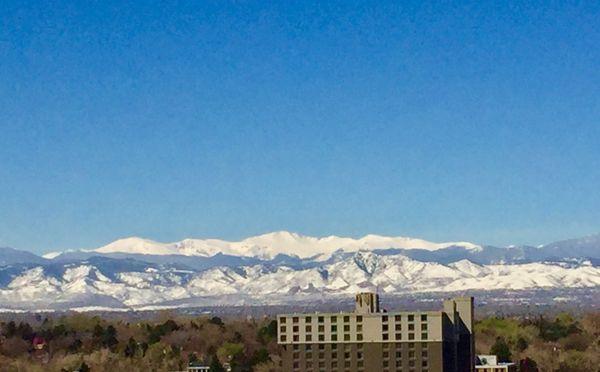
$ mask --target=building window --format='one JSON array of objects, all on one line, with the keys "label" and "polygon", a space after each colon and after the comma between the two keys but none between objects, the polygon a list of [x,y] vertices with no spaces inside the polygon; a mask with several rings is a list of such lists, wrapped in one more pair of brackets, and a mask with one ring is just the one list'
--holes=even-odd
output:
[{"label": "building window", "polygon": [[325,322],[324,321],[324,317],[323,316],[319,316],[318,318],[318,322],[321,323]]},{"label": "building window", "polygon": [[422,357],[423,359],[427,359],[428,357],[428,353],[425,349],[423,352],[422,350]]},{"label": "building window", "polygon": [[293,326],[293,332],[296,333],[299,331],[299,327],[297,326]]},{"label": "building window", "polygon": [[283,333],[287,332],[286,331],[286,327],[285,326],[281,326],[280,328],[280,332]]},{"label": "building window", "polygon": [[400,351],[396,351],[396,359],[401,359],[402,353]]},{"label": "building window", "polygon": [[318,334],[318,341],[324,341],[325,339],[324,335],[320,334],[319,336]]},{"label": "building window", "polygon": [[415,348],[415,344],[416,343],[412,342],[408,344],[409,348],[409,349],[413,349]]},{"label": "building window", "polygon": [[337,323],[337,318],[336,316],[332,316],[331,319],[331,323]]},{"label": "building window", "polygon": [[359,332],[356,336],[356,337],[358,341],[362,341],[363,339],[363,335],[360,333]]},{"label": "building window", "polygon": [[293,323],[298,323],[299,322],[299,318],[297,317],[293,317]]},{"label": "building window", "polygon": [[414,334],[415,333],[409,333],[408,335],[408,339],[410,340],[414,340],[415,339]]},{"label": "building window", "polygon": [[337,344],[332,344],[331,346],[332,350],[337,350]]},{"label": "building window", "polygon": [[401,315],[395,315],[395,317],[394,317],[396,322],[400,322],[401,320]]},{"label": "building window", "polygon": [[362,315],[358,315],[356,318],[357,323],[358,322],[362,322],[363,319]]},{"label": "building window", "polygon": [[356,327],[356,331],[358,332],[362,332],[363,329],[362,324],[357,324]]},{"label": "building window", "polygon": [[307,351],[311,351],[312,350],[312,346],[311,344],[307,344],[305,347],[306,352]]},{"label": "building window", "polygon": [[389,338],[388,334],[386,333],[382,335],[383,340],[388,340]]},{"label": "building window", "polygon": [[427,314],[422,314],[421,317],[421,321],[425,321],[423,322],[427,321]]},{"label": "building window", "polygon": [[281,342],[286,342],[286,335],[281,335],[280,338]]},{"label": "building window", "polygon": [[298,352],[294,352],[293,355],[293,359],[299,359],[299,354]]},{"label": "building window", "polygon": [[350,335],[348,334],[344,334],[344,341],[350,341]]},{"label": "building window", "polygon": [[385,315],[383,316],[382,317],[382,322],[386,322],[388,321],[388,317],[389,316]]},{"label": "building window", "polygon": [[324,359],[325,356],[323,352],[319,352],[318,356],[320,360],[321,359]]},{"label": "building window", "polygon": [[386,343],[387,344],[383,344],[382,347],[384,350],[387,349],[389,349],[390,345]]},{"label": "building window", "polygon": [[409,358],[415,358],[415,352],[413,351],[409,351]]},{"label": "building window", "polygon": [[414,324],[408,324],[408,329],[409,331],[413,331],[415,329]]},{"label": "building window", "polygon": [[357,351],[357,359],[362,359],[363,357],[363,353],[359,351],[358,353]]},{"label": "building window", "polygon": [[306,318],[305,316],[305,321],[306,323],[310,323],[312,320],[313,319],[309,316],[307,316]]},{"label": "building window", "polygon": [[358,350],[362,350],[363,349],[363,345],[364,344],[360,343],[356,345],[356,347]]},{"label": "building window", "polygon": [[421,330],[425,331],[429,328],[428,327],[427,323],[423,323],[425,324],[421,324]]},{"label": "building window", "polygon": [[389,367],[389,361],[385,360],[383,362],[383,366],[385,367]]},{"label": "building window", "polygon": [[310,332],[308,333],[312,332],[312,326],[310,325],[306,325],[305,328],[306,332]]},{"label": "building window", "polygon": [[331,332],[337,332],[337,325],[331,325]]},{"label": "building window", "polygon": [[332,355],[332,359],[337,359],[337,352],[333,352]]},{"label": "building window", "polygon": [[383,358],[389,358],[389,351],[384,351],[383,354]]},{"label": "building window", "polygon": [[312,341],[312,335],[308,334],[304,337],[306,337],[306,341],[308,342]]},{"label": "building window", "polygon": [[280,319],[280,323],[283,324],[287,323],[286,322],[286,318],[285,317],[281,317]]},{"label": "building window", "polygon": [[349,332],[350,330],[350,325],[344,325],[344,332]]},{"label": "building window", "polygon": [[299,350],[299,345],[295,344],[297,345],[293,345],[293,350]]},{"label": "building window", "polygon": [[382,324],[382,328],[383,332],[389,331],[388,330],[388,324]]},{"label": "building window", "polygon": [[396,333],[395,335],[395,339],[397,340],[401,340],[401,333]]},{"label": "building window", "polygon": [[331,336],[331,340],[333,341],[337,341],[337,334],[332,334]]},{"label": "building window", "polygon": [[351,355],[350,357],[350,352],[345,352],[344,354],[344,358],[346,359],[350,359]]},{"label": "building window", "polygon": [[348,316],[344,316],[344,318],[343,318],[345,323],[348,323],[350,321],[350,317]]},{"label": "building window", "polygon": [[427,340],[428,336],[428,333],[427,332],[423,332],[422,334],[421,332],[421,339],[423,340]]},{"label": "building window", "polygon": [[318,327],[318,331],[319,333],[323,333],[324,331],[324,325],[319,325]]},{"label": "building window", "polygon": [[409,316],[408,314],[408,321],[410,322],[414,321],[414,314],[410,314]]},{"label": "building window", "polygon": [[297,335],[293,335],[293,341],[295,342],[299,342],[299,336]]},{"label": "building window", "polygon": [[401,328],[401,324],[397,323],[396,325],[395,323],[395,330],[397,331],[401,331],[402,327]]}]

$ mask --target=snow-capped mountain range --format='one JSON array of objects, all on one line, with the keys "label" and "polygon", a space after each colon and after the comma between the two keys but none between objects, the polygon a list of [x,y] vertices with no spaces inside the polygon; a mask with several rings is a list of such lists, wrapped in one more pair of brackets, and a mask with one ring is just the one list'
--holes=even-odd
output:
[{"label": "snow-capped mountain range", "polygon": [[94,307],[118,309],[215,305],[220,304],[283,304],[307,298],[333,298],[367,290],[376,290],[389,296],[420,293],[507,290],[561,289],[570,288],[600,288],[600,235],[535,247],[519,247],[499,248],[462,242],[434,243],[419,239],[370,235],[357,239],[337,237],[314,238],[286,232],[276,232],[234,242],[212,239],[188,239],[174,243],[161,243],[139,238],[122,239],[96,249],[49,254],[42,257],[10,249],[0,249],[0,309],[60,309]]},{"label": "snow-capped mountain range", "polygon": [[[480,246],[466,242],[435,243],[419,239],[403,237],[388,237],[376,235],[367,235],[358,239],[334,236],[319,238],[301,235],[285,231],[281,231],[248,238],[238,242],[233,242],[216,239],[188,239],[171,243],[161,243],[146,239],[135,237],[121,239],[99,248],[88,251],[99,253],[115,253],[157,255],[175,255],[209,257],[219,254],[267,259],[271,259],[280,254],[297,256],[304,259],[309,258],[321,260],[329,258],[337,251],[351,252],[390,248],[405,249],[420,249],[433,251],[455,246],[459,246],[469,250],[481,250]],[[47,258],[54,258],[59,256],[61,252],[53,252],[43,256]]]}]

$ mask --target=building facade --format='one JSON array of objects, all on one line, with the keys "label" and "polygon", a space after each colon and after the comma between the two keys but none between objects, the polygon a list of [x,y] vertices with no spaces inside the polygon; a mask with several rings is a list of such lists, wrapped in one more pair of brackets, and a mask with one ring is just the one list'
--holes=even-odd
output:
[{"label": "building facade", "polygon": [[384,312],[380,310],[378,294],[372,293],[362,293],[357,295],[355,311],[346,313],[284,314],[278,316],[278,342],[282,348],[282,366],[284,371],[321,372],[439,372],[474,372],[473,297],[460,298],[444,301],[443,309],[439,311],[407,312]]}]

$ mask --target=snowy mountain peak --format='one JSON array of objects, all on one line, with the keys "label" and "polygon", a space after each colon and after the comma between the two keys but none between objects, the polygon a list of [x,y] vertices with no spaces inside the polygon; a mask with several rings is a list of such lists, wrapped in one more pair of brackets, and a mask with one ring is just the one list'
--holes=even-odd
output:
[{"label": "snowy mountain peak", "polygon": [[95,252],[104,253],[127,253],[150,254],[162,255],[167,254],[175,254],[175,252],[170,248],[168,244],[159,243],[151,240],[138,237],[129,237],[127,238],[120,239],[100,248],[94,250]]},{"label": "snowy mountain peak", "polygon": [[[188,239],[171,243],[162,243],[147,239],[136,237],[131,237],[117,240],[104,246],[87,252],[136,254],[151,255],[173,255],[211,257],[220,254],[243,257],[254,257],[264,259],[271,259],[280,254],[320,260],[328,260],[335,252],[347,252],[368,251],[391,248],[402,249],[420,249],[430,251],[434,251],[454,246],[458,246],[468,250],[478,250],[480,246],[470,243],[436,243],[414,238],[402,237],[389,237],[371,234],[358,239],[338,236],[316,237],[305,236],[297,233],[285,231],[278,231],[247,238],[237,242],[233,242],[216,239]],[[45,256],[50,259],[56,258],[58,254],[52,253]]]}]

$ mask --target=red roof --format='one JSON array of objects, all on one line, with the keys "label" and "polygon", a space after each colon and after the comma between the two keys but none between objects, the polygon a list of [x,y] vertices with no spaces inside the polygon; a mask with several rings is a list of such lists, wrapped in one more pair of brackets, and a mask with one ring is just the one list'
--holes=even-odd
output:
[{"label": "red roof", "polygon": [[46,344],[46,340],[43,337],[39,336],[34,336],[32,343],[34,346]]}]

